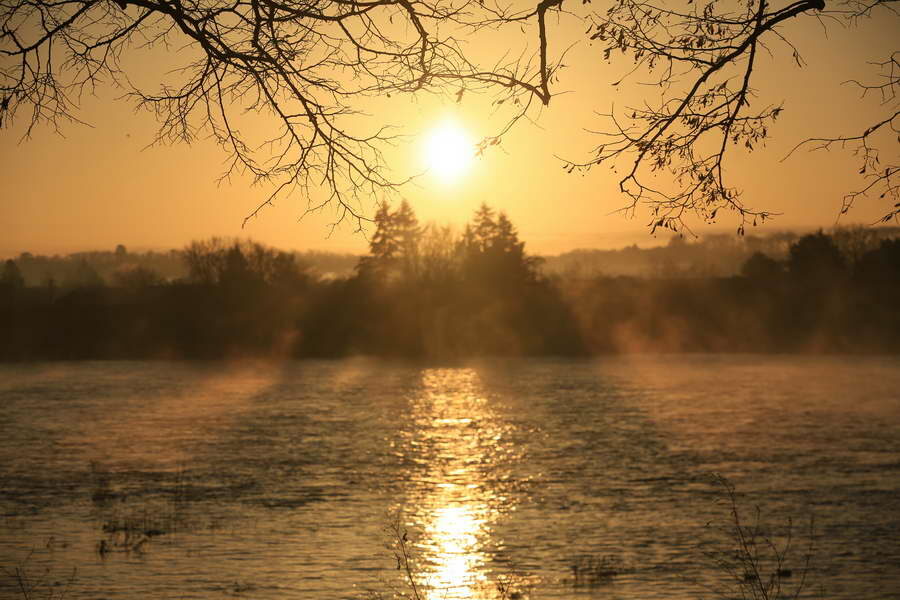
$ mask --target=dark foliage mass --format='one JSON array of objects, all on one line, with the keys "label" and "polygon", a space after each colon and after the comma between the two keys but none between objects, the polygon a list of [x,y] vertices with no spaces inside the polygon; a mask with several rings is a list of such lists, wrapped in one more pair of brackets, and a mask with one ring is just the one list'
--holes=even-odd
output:
[{"label": "dark foliage mass", "polygon": [[[460,235],[437,225],[420,226],[410,205],[380,205],[368,255],[360,259],[352,275],[322,278],[294,255],[249,242],[196,241],[180,252],[182,277],[172,279],[141,263],[119,268],[105,281],[86,260],[70,282],[58,284],[52,279],[30,286],[19,265],[29,257],[6,261],[0,270],[0,358],[5,360],[135,358],[337,357],[363,355],[449,360],[478,356],[573,355],[631,352],[897,352],[900,345],[900,238],[880,238],[866,230],[817,233],[793,239],[778,257],[756,251],[744,261],[739,274],[723,276],[682,269],[673,260],[646,277],[605,275],[576,269],[541,270],[541,260],[528,254],[509,218],[482,205]],[[695,245],[677,241],[667,246],[668,258],[692,257]]]}]

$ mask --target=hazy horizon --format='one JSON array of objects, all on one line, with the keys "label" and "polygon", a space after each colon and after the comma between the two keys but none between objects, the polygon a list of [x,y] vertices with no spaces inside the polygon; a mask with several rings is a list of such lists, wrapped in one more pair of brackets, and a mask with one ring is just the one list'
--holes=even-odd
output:
[{"label": "hazy horizon", "polygon": [[[556,256],[579,250],[616,250],[636,245],[641,248],[651,248],[666,245],[676,235],[667,230],[659,231],[652,235],[648,233],[622,232],[610,234],[585,234],[574,239],[570,236],[564,239],[542,240],[540,235],[535,241],[520,229],[520,236],[530,254],[541,256]],[[0,241],[0,260],[15,259],[24,253],[46,256],[63,256],[94,252],[112,252],[121,243],[131,253],[180,251],[193,240],[206,238],[191,238],[174,245],[162,245],[131,243],[126,239],[105,246],[97,245],[70,246],[42,244],[35,247],[13,247]],[[232,235],[213,235],[207,237],[217,237],[229,240],[248,240],[290,252],[318,252],[328,254],[362,256],[368,252],[369,238],[361,233],[354,234],[358,237],[357,243],[352,244],[330,245],[326,239],[323,245],[305,247],[270,244],[266,240],[246,234]],[[828,231],[835,228],[871,227],[875,229],[895,227],[893,224],[842,223],[820,226],[777,227],[777,222],[765,226],[749,229],[744,236],[757,236],[764,237],[782,234],[802,235],[822,230]],[[707,237],[732,236],[737,240],[741,237],[734,230],[721,227],[708,227],[694,236],[685,233],[684,238],[687,242],[700,241]]]}]

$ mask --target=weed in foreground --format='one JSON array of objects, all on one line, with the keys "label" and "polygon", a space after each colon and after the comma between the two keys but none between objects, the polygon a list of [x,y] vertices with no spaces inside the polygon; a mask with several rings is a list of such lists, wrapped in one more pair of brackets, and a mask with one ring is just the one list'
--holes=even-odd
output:
[{"label": "weed in foreground", "polygon": [[90,467],[94,482],[94,489],[91,498],[96,508],[104,517],[100,527],[103,537],[96,542],[96,551],[102,557],[115,552],[141,554],[154,538],[162,536],[173,536],[181,532],[218,529],[219,523],[216,519],[202,520],[192,518],[192,495],[185,468],[181,468],[174,473],[174,481],[160,488],[162,498],[152,502],[146,502],[114,486],[111,474],[92,461]]},{"label": "weed in foreground", "polygon": [[708,523],[707,527],[723,542],[717,549],[700,550],[721,582],[717,585],[698,583],[719,598],[750,600],[795,600],[809,587],[807,579],[814,547],[814,521],[811,516],[806,533],[807,540],[798,557],[794,542],[794,526],[790,519],[777,536],[762,524],[760,507],[756,507],[751,521],[747,522],[739,507],[738,496],[733,485],[725,477],[717,476],[716,481],[722,488],[724,494],[720,501],[727,507],[727,516],[722,523]]},{"label": "weed in foreground", "polygon": [[[808,588],[808,577],[813,549],[813,518],[809,522],[807,544],[797,557],[791,520],[777,536],[764,528],[758,506],[749,524],[741,511],[734,486],[723,477],[716,477],[724,492],[721,500],[726,507],[726,517],[719,523],[710,522],[706,526],[718,537],[718,545],[699,548],[710,569],[720,581],[713,583],[691,580],[717,597],[730,600],[797,600]],[[401,589],[391,588],[388,592],[370,591],[364,596],[369,600],[432,600],[446,597],[442,591],[430,589],[426,583],[407,530],[398,514],[394,514],[385,529],[389,540],[387,546],[396,562],[396,569],[402,573]],[[22,600],[63,600],[76,577],[75,568],[66,579],[60,580],[52,576],[49,568],[36,578],[28,568],[29,555],[22,564],[11,569],[0,569]],[[616,557],[586,555],[576,558],[572,566],[574,588],[595,586],[609,583],[623,571]],[[124,536],[123,548],[140,551],[140,547],[148,538],[166,533],[153,529],[149,520],[109,522],[103,527],[105,533]],[[499,575],[483,596],[495,600],[527,600],[532,597],[532,587],[525,577],[514,575]],[[235,582],[234,593],[242,593],[249,590]]]},{"label": "weed in foreground", "polygon": [[593,556],[589,555],[583,555],[576,558],[571,567],[573,577],[572,584],[575,588],[586,587],[595,587],[609,583],[624,570],[617,557],[610,555]]},{"label": "weed in foreground", "polygon": [[3,573],[23,600],[63,600],[75,579],[77,569],[73,568],[71,573],[67,578],[59,580],[54,577],[49,567],[45,568],[41,574],[37,576],[29,571],[28,564],[32,551],[21,564],[9,569],[5,567],[0,567]]},{"label": "weed in foreground", "polygon": [[[712,597],[730,600],[796,600],[811,590],[808,578],[814,547],[814,521],[811,517],[804,532],[805,544],[796,544],[794,523],[789,519],[786,525],[777,530],[766,529],[758,506],[749,521],[740,506],[738,495],[733,485],[725,477],[717,476],[716,481],[724,493],[719,500],[727,509],[722,521],[708,523],[707,527],[716,542],[697,548],[705,562],[705,572],[710,575],[704,579],[687,578],[689,582],[702,588]],[[367,597],[372,600],[404,599],[413,600],[427,600],[445,597],[438,591],[428,589],[410,543],[408,531],[404,528],[398,515],[394,515],[386,529],[390,542],[387,546],[396,561],[396,568],[403,573],[403,589],[388,594],[373,592]],[[626,570],[620,560],[614,555],[583,555],[575,558],[571,566],[573,577],[570,583],[576,591],[610,584]],[[532,588],[523,584],[525,577],[500,575],[494,579],[494,594],[484,594],[485,598],[493,597],[499,600],[519,600],[531,597]]]},{"label": "weed in foreground", "polygon": [[[389,591],[370,591],[364,596],[368,600],[440,600],[448,597],[448,591],[429,587],[415,551],[412,545],[409,532],[402,523],[400,513],[392,514],[385,529],[388,540],[386,546],[396,562],[396,569],[402,573],[402,589],[388,585]],[[495,600],[526,600],[531,598],[532,584],[523,576],[513,573],[498,575],[492,583],[478,596]]]}]

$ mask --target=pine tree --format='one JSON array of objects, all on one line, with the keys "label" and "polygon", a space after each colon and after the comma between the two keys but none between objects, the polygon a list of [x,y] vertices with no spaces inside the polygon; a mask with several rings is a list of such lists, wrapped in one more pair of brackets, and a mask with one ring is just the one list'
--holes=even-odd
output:
[{"label": "pine tree", "polygon": [[479,250],[483,252],[489,247],[497,233],[497,225],[494,219],[494,210],[489,207],[486,203],[483,203],[476,212],[473,218],[473,224],[472,228]]},{"label": "pine tree", "polygon": [[397,240],[393,217],[387,202],[383,201],[379,206],[374,218],[376,229],[370,242],[370,256],[378,262],[388,263],[395,259],[399,250],[399,245]]},{"label": "pine tree", "polygon": [[381,202],[374,218],[376,229],[371,238],[369,256],[363,258],[357,267],[360,272],[384,278],[400,275],[407,277],[416,277],[420,267],[419,247],[422,231],[412,207],[404,200],[396,211],[391,211],[387,202]]},{"label": "pine tree", "polygon": [[395,237],[399,252],[400,270],[405,278],[416,278],[420,270],[420,252],[419,248],[422,231],[412,208],[405,199],[397,211],[392,214],[393,226]]},{"label": "pine tree", "polygon": [[477,281],[480,285],[494,288],[498,286],[515,288],[518,284],[535,280],[537,276],[536,268],[540,259],[528,256],[525,252],[525,245],[519,238],[515,227],[505,213],[498,213],[483,203],[473,218],[473,222],[467,225],[458,247],[458,252],[464,273],[469,280]]}]

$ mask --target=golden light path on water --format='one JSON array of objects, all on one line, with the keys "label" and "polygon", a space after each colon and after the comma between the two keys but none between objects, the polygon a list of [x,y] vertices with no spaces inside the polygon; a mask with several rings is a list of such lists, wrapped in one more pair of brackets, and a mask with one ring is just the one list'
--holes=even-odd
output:
[{"label": "golden light path on water", "polygon": [[486,600],[493,597],[485,546],[491,542],[491,527],[506,499],[488,484],[486,474],[496,473],[510,453],[508,428],[492,409],[482,389],[477,373],[471,369],[428,369],[423,374],[422,395],[414,404],[415,437],[413,443],[428,462],[425,476],[417,483],[412,504],[415,514],[411,515],[421,534],[421,582],[429,600]]}]

